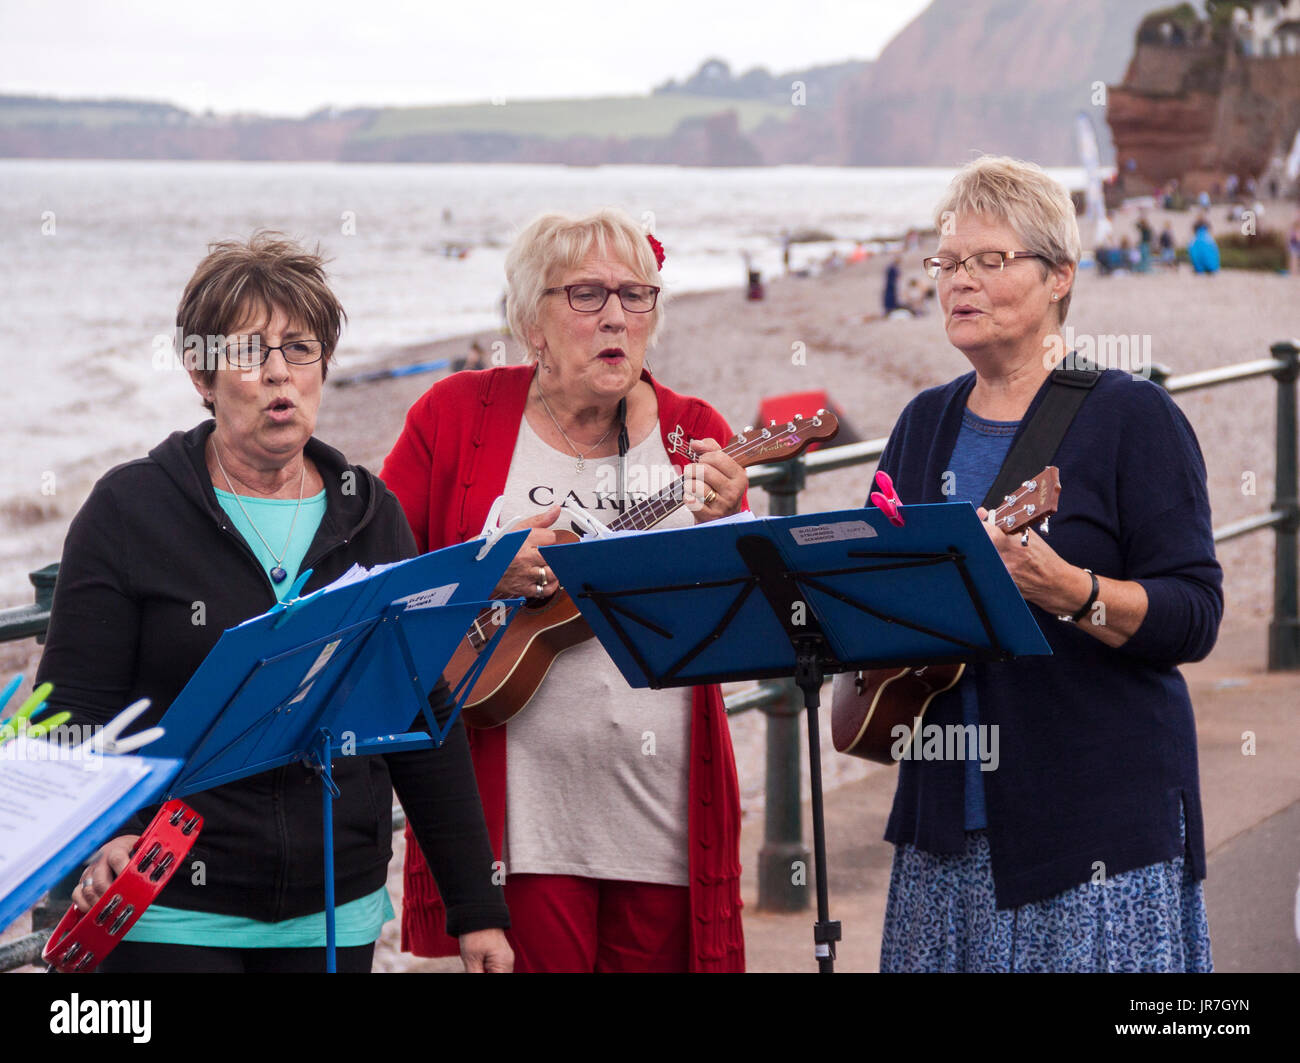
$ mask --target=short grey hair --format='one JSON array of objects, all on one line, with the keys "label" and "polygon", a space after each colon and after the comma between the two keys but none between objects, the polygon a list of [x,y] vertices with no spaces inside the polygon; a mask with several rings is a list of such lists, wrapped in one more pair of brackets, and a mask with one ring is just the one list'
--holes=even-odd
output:
[{"label": "short grey hair", "polygon": [[[1038,165],[1009,157],[984,155],[965,165],[953,179],[935,211],[935,225],[941,236],[950,227],[951,219],[958,215],[983,215],[1007,223],[1024,242],[1024,250],[1040,255],[1050,266],[1077,265],[1081,256],[1082,244],[1075,208],[1067,191]],[[1072,289],[1058,303],[1060,322],[1064,322],[1072,296]]]},{"label": "short grey hair", "polygon": [[[529,355],[528,333],[539,323],[543,290],[554,285],[563,273],[578,266],[594,251],[621,261],[633,271],[641,282],[662,287],[658,264],[646,234],[623,210],[606,208],[581,217],[550,213],[537,218],[519,234],[506,256],[507,294],[507,319],[513,334]],[[663,321],[664,292],[661,292],[653,316],[649,343],[653,344]]]}]

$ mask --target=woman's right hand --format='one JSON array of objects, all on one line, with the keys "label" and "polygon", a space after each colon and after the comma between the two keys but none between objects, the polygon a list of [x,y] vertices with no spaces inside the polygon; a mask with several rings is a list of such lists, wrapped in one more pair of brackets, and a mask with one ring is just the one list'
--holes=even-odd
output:
[{"label": "woman's right hand", "polygon": [[80,912],[85,913],[102,897],[115,878],[126,868],[130,861],[132,848],[138,840],[139,835],[124,835],[113,839],[102,847],[83,873],[80,881],[72,894],[73,903]]},{"label": "woman's right hand", "polygon": [[[519,597],[533,599],[548,597],[558,590],[554,572],[547,567],[538,548],[555,544],[558,535],[550,529],[559,516],[561,508],[558,504],[516,525],[516,530],[527,528],[531,530],[494,591],[494,597],[503,598]],[[544,584],[544,590],[539,590],[539,584]]]}]

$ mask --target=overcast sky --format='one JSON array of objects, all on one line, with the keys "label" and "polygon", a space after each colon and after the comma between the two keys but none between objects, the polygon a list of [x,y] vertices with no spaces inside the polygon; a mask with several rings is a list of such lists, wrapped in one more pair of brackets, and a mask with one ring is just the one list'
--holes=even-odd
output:
[{"label": "overcast sky", "polygon": [[186,108],[301,115],[324,105],[447,103],[504,99],[641,94],[670,77],[684,78],[709,56],[723,57],[737,73],[759,64],[775,72],[850,59],[871,59],[930,0],[665,0],[639,4],[607,0],[456,0],[283,3],[278,0],[225,0],[221,4],[173,0],[45,0],[0,0],[0,93],[77,97],[130,97],[174,102]]}]

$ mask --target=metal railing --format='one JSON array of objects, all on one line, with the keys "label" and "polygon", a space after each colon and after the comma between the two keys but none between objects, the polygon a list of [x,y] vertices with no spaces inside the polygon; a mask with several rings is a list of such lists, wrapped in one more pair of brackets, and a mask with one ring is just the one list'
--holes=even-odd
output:
[{"label": "metal railing", "polygon": [[[1268,637],[1268,670],[1300,670],[1300,603],[1297,548],[1300,543],[1300,463],[1297,452],[1297,380],[1300,376],[1300,346],[1295,340],[1272,344],[1271,357],[1194,373],[1172,375],[1156,365],[1151,378],[1174,395],[1271,375],[1276,382],[1275,498],[1269,511],[1214,529],[1215,542],[1224,542],[1261,529],[1275,529],[1274,602]],[[793,882],[789,871],[794,860],[808,861],[801,823],[801,747],[798,722],[803,709],[803,696],[791,679],[769,681],[725,699],[728,716],[759,708],[767,715],[765,783],[765,839],[759,854],[759,910],[792,911],[808,908],[808,889]],[[883,438],[817,451],[781,465],[762,465],[749,470],[749,486],[762,488],[769,494],[769,513],[776,517],[798,513],[798,496],[809,476],[878,461],[887,440]],[[40,641],[47,626],[57,564],[31,574],[36,600],[33,605],[0,611],[0,641],[32,637]],[[45,929],[0,947],[0,971],[35,961],[49,932]],[[47,900],[55,922],[67,903]]]}]

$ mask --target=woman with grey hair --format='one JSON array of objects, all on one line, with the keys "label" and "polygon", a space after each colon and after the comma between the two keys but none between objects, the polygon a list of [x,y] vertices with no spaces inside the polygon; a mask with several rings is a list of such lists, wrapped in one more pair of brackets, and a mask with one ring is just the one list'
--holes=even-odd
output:
[{"label": "woman with grey hair", "polygon": [[[924,725],[979,727],[998,745],[998,760],[981,763],[972,749],[951,760],[904,759],[885,835],[896,847],[882,946],[882,971],[1206,971],[1212,966],[1201,884],[1205,859],[1192,706],[1177,664],[1203,658],[1213,647],[1222,610],[1221,570],[1215,559],[1204,463],[1191,426],[1162,388],[1114,368],[1070,377],[1091,386],[1048,461],[1060,469],[1061,503],[1047,533],[1008,534],[987,523],[988,534],[1052,648],[1053,655],[968,666],[958,686],[932,701]],[[1060,362],[1079,370],[1060,334],[1071,299],[1080,244],[1074,210],[1064,190],[1037,167],[1011,159],[984,157],[960,171],[936,213],[939,246],[923,265],[936,282],[948,341],[966,357],[974,371],[923,393],[904,409],[880,461],[905,502],[968,501],[981,508],[1008,454],[1057,383]]]},{"label": "woman with grey hair", "polygon": [[[514,335],[524,345],[528,364],[455,374],[434,385],[413,407],[381,474],[408,514],[421,549],[434,549],[476,537],[500,495],[502,520],[523,516],[530,533],[496,592],[547,601],[559,588],[538,548],[554,543],[561,502],[571,499],[606,522],[680,475],[685,477],[682,500],[658,526],[689,525],[736,513],[745,505],[746,474],[721,448],[731,431],[711,405],[664,388],[644,367],[646,351],[662,321],[660,268],[664,249],[620,211],[604,210],[583,218],[543,215],[521,233],[507,256],[508,314]],[[519,971],[739,971],[744,962],[739,889],[739,797],[729,730],[718,686],[658,691],[630,689],[599,643],[589,639],[557,656],[525,710],[500,727],[470,731],[476,771],[512,919],[510,938]],[[403,920],[404,947],[424,956],[450,953],[442,902],[418,852],[408,849]]]}]

